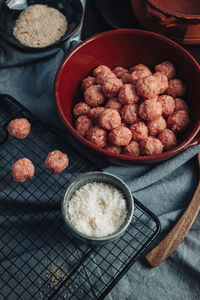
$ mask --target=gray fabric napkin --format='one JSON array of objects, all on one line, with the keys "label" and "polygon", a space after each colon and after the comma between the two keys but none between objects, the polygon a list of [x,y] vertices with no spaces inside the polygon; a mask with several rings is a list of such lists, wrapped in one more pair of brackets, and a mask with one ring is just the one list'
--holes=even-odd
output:
[{"label": "gray fabric napkin", "polygon": [[[198,172],[197,159],[195,154],[200,151],[200,146],[194,146],[171,159],[160,164],[154,165],[146,165],[127,167],[117,166],[111,165],[107,162],[90,155],[83,149],[80,150],[104,171],[117,175],[127,182],[132,191],[134,196],[156,214],[159,218],[162,225],[163,233],[170,229],[186,207],[191,199],[197,185],[198,179]],[[170,299],[200,299],[200,240],[199,236],[200,228],[200,218],[198,216],[188,235],[172,256],[155,269],[150,269],[144,264],[143,260],[139,260],[127,273],[113,289],[106,299],[120,300],[131,299]],[[14,97],[44,122],[60,128],[62,133],[63,127],[57,114],[54,102],[53,90],[54,80],[58,67],[68,51],[71,43],[67,42],[59,47],[50,50],[46,52],[32,53],[25,53],[15,49],[0,40],[0,93],[5,93]],[[76,141],[67,133],[64,130],[62,135],[76,147]],[[80,32],[78,32],[73,39],[77,40]],[[161,234],[158,239],[164,236]]]}]

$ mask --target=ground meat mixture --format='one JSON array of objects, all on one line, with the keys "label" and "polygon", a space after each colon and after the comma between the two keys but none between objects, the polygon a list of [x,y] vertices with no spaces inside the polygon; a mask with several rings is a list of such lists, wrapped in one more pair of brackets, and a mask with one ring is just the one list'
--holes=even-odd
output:
[{"label": "ground meat mixture", "polygon": [[121,88],[118,97],[120,102],[124,105],[129,104],[133,104],[138,102],[139,98],[136,92],[135,86],[132,84],[124,84]]},{"label": "ground meat mixture", "polygon": [[162,73],[160,72],[156,72],[153,76],[157,78],[158,80],[159,94],[163,94],[165,92],[169,85],[167,77]]},{"label": "ground meat mixture", "polygon": [[105,146],[104,149],[108,151],[112,152],[116,154],[120,154],[122,151],[122,147],[117,146],[109,144]]},{"label": "ground meat mixture", "polygon": [[140,154],[140,148],[139,143],[135,141],[131,141],[129,144],[124,147],[124,154],[130,155],[133,156],[139,156]]},{"label": "ground meat mixture", "polygon": [[102,86],[102,90],[104,94],[107,98],[111,98],[117,95],[118,95],[119,91],[123,84],[123,83],[120,79],[116,77],[116,78],[111,79],[106,82],[104,82]]},{"label": "ground meat mixture", "polygon": [[81,136],[85,136],[88,130],[92,125],[92,121],[89,117],[85,115],[81,115],[75,122],[75,127],[77,131]]},{"label": "ground meat mixture", "polygon": [[119,113],[122,107],[122,105],[117,98],[112,98],[110,99],[109,99],[105,106],[105,108],[108,108],[117,110]]},{"label": "ground meat mixture", "polygon": [[156,135],[167,127],[167,125],[165,119],[161,116],[157,117],[157,118],[152,120],[147,123],[149,134],[149,135],[154,136]]},{"label": "ground meat mixture", "polygon": [[58,150],[53,150],[55,151],[50,152],[46,158],[45,163],[46,168],[50,170],[52,172],[58,174],[64,171],[67,167],[69,163],[69,160],[67,154],[63,153],[62,152]]},{"label": "ground meat mixture", "polygon": [[160,93],[160,89],[159,80],[156,76],[151,75],[146,77],[145,77],[138,80],[136,84],[136,86],[137,94],[142,97],[150,99],[155,97],[156,96]]},{"label": "ground meat mixture", "polygon": [[130,73],[126,73],[120,78],[124,84],[129,83],[131,83],[131,74]]},{"label": "ground meat mixture", "polygon": [[109,142],[114,145],[117,146],[126,146],[131,141],[132,135],[131,131],[126,127],[122,126],[121,126],[117,128],[112,130],[109,135]]},{"label": "ground meat mixture", "polygon": [[140,142],[140,149],[143,155],[157,155],[161,153],[162,153],[163,149],[163,145],[159,139],[155,138],[150,136],[151,137],[149,137],[145,139]]},{"label": "ground meat mixture", "polygon": [[162,105],[161,103],[157,101],[146,100],[142,102],[139,108],[139,114],[141,118],[147,121],[153,120],[154,119],[162,115]]},{"label": "ground meat mixture", "polygon": [[93,76],[96,77],[101,73],[106,73],[106,72],[110,73],[111,71],[112,70],[108,67],[104,65],[99,65],[98,67],[93,70]]},{"label": "ground meat mixture", "polygon": [[134,84],[136,84],[138,79],[140,79],[148,76],[152,74],[150,70],[147,68],[142,69],[136,70],[131,73],[130,78],[129,80]]},{"label": "ground meat mixture", "polygon": [[158,138],[161,142],[163,144],[164,150],[168,150],[176,146],[177,142],[176,136],[173,131],[172,131],[169,129],[165,129],[159,133]]},{"label": "ground meat mixture", "polygon": [[126,69],[122,67],[117,67],[112,70],[112,71],[117,77],[121,79],[125,74],[129,74],[129,71]]},{"label": "ground meat mixture", "polygon": [[27,158],[22,158],[18,160],[12,165],[12,174],[14,181],[21,183],[27,180],[27,179],[31,179],[34,176],[35,170],[33,163]]},{"label": "ground meat mixture", "polygon": [[145,70],[143,69],[147,70],[145,69],[149,70],[149,68],[143,64],[139,63],[141,64],[138,64],[134,66],[130,67],[130,73],[131,73],[138,70]]},{"label": "ground meat mixture", "polygon": [[162,62],[162,63],[155,66],[155,70],[156,72],[160,72],[164,74],[168,79],[169,80],[174,78],[175,76],[175,67],[172,63],[168,61],[166,61]]},{"label": "ground meat mixture", "polygon": [[137,120],[138,122],[138,108],[137,104],[130,104],[123,106],[123,107],[120,112],[122,120],[127,124],[132,124],[136,122]]},{"label": "ground meat mixture", "polygon": [[91,142],[96,146],[102,148],[106,146],[107,142],[107,131],[99,126],[91,126],[87,132],[87,139]]},{"label": "ground meat mixture", "polygon": [[93,85],[86,89],[86,91],[84,93],[85,100],[87,104],[91,106],[96,107],[103,104],[105,101],[105,97],[102,91],[102,89],[101,85]]},{"label": "ground meat mixture", "polygon": [[175,111],[180,110],[189,110],[187,103],[182,99],[180,98],[176,98],[174,99],[175,105]]},{"label": "ground meat mixture", "polygon": [[190,119],[187,111],[183,110],[178,110],[168,117],[167,122],[168,127],[174,132],[180,132],[184,130],[189,125],[190,121]]},{"label": "ground meat mixture", "polygon": [[129,128],[131,131],[132,135],[132,139],[135,141],[140,141],[148,137],[148,128],[147,126],[144,122],[140,121],[138,122],[137,122],[129,126]]},{"label": "ground meat mixture", "polygon": [[109,71],[104,71],[106,72],[102,72],[97,75],[96,79],[96,83],[99,85],[103,85],[103,84],[108,82],[108,81],[116,79],[116,75],[113,72]]},{"label": "ground meat mixture", "polygon": [[100,107],[96,107],[91,109],[90,110],[88,113],[88,115],[91,119],[94,124],[99,124],[99,118],[101,114],[105,109],[105,107],[104,107],[98,106]]},{"label": "ground meat mixture", "polygon": [[94,77],[88,76],[87,78],[83,79],[82,84],[81,82],[81,87],[82,91],[84,91],[91,86],[96,84],[96,78]]},{"label": "ground meat mixture", "polygon": [[99,125],[103,128],[107,130],[111,130],[120,126],[121,124],[121,119],[120,115],[116,110],[110,109],[105,109],[101,114],[99,118]]},{"label": "ground meat mixture", "polygon": [[163,95],[158,97],[158,101],[162,104],[162,112],[163,116],[167,117],[167,116],[171,115],[174,111],[175,107],[175,103],[173,97],[172,97],[168,95]]},{"label": "ground meat mixture", "polygon": [[[175,66],[170,62],[166,60],[155,66],[150,68],[141,63],[130,67],[117,66],[112,69],[104,65],[97,66],[90,75],[81,81],[81,89],[84,94],[84,101],[77,103],[73,109],[73,114],[75,118],[75,127],[78,133],[96,146],[116,154],[133,156],[146,155],[157,155],[176,146],[177,142],[177,135],[185,129],[190,124],[189,109],[184,97],[186,90],[186,86],[179,78],[175,78],[176,73]],[[155,73],[151,72],[155,68]]]},{"label": "ground meat mixture", "polygon": [[19,118],[11,121],[8,125],[8,131],[11,136],[13,136],[18,139],[24,139],[28,136],[30,132],[31,126],[30,122],[25,118]]},{"label": "ground meat mixture", "polygon": [[80,115],[84,115],[88,114],[89,110],[90,112],[90,107],[91,106],[87,105],[88,104],[84,102],[80,102],[76,104],[73,110],[73,113],[75,117],[79,117]]},{"label": "ground meat mixture", "polygon": [[169,81],[169,86],[167,90],[166,89],[166,94],[167,94],[175,98],[179,97],[183,97],[185,95],[186,91],[186,87],[184,83],[179,79],[173,79]]}]

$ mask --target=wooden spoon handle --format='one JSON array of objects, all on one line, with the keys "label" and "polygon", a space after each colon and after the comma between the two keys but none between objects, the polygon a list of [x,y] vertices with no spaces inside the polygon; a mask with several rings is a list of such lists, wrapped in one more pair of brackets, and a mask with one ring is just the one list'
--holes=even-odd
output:
[{"label": "wooden spoon handle", "polygon": [[[194,195],[189,205],[183,214],[173,228],[162,241],[145,256],[146,259],[150,266],[155,267],[158,265],[171,255],[182,241],[186,235],[193,223],[200,210],[200,183],[199,183]],[[200,163],[200,152],[198,155],[199,165]]]}]

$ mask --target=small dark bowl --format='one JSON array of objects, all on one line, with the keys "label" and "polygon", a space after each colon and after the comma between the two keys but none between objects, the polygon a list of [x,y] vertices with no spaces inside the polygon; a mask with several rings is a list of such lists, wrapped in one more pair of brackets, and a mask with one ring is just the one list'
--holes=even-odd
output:
[{"label": "small dark bowl", "polygon": [[[169,158],[181,151],[193,145],[200,143],[200,135],[198,136],[200,128],[200,101],[197,100],[200,93],[200,67],[190,53],[176,43],[163,36],[155,33],[142,30],[126,29],[119,30],[114,30],[102,33],[92,37],[85,41],[74,49],[64,60],[59,69],[55,83],[55,98],[58,111],[62,120],[72,135],[85,147],[90,151],[116,164],[131,165],[135,164],[160,162]],[[113,68],[117,66],[122,66],[127,67],[142,63],[152,67],[166,60],[172,61],[175,64],[177,72],[177,77],[183,80],[186,84],[188,89],[187,96],[187,101],[190,109],[191,123],[187,130],[179,136],[178,145],[175,147],[158,155],[146,156],[131,156],[113,153],[101,148],[97,147],[79,134],[74,127],[74,120],[72,112],[74,105],[81,100],[83,96],[80,91],[80,84],[81,80],[89,75],[93,69],[99,65],[103,64]]]},{"label": "small dark bowl", "polygon": [[0,0],[0,37],[13,46],[18,48],[24,51],[33,52],[37,52],[47,50],[67,40],[77,31],[81,24],[83,20],[84,11],[83,6],[80,0],[28,0],[28,5],[41,4],[46,4],[51,7],[53,7],[60,11],[66,17],[68,24],[67,30],[63,36],[57,41],[48,46],[39,48],[29,47],[25,46],[16,39],[13,34],[13,29],[15,26],[16,21],[22,11],[18,10],[9,9],[5,3],[5,0]]},{"label": "small dark bowl", "polygon": [[[108,173],[102,172],[90,172],[86,173],[80,177],[76,178],[70,185],[67,189],[64,196],[62,200],[61,207],[64,220],[67,227],[74,236],[83,242],[95,245],[101,245],[109,243],[120,237],[125,231],[129,225],[132,219],[134,210],[134,203],[132,195],[128,187],[122,180],[115,176]],[[127,202],[127,207],[128,213],[125,221],[117,232],[111,235],[103,237],[93,237],[85,235],[78,231],[72,226],[68,220],[68,217],[65,209],[65,205],[69,202],[74,192],[84,185],[93,182],[100,182],[107,183],[119,189],[124,195]]]}]

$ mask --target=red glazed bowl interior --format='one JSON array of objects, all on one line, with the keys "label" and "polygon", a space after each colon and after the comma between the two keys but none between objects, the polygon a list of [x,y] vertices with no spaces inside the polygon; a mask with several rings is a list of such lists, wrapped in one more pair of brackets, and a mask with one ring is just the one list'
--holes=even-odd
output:
[{"label": "red glazed bowl interior", "polygon": [[[174,42],[160,35],[142,30],[126,29],[119,29],[106,32],[92,37],[87,40],[74,49],[64,60],[57,74],[55,85],[55,97],[57,109],[62,120],[68,129],[82,145],[95,154],[97,154],[117,164],[129,164],[155,162],[161,161],[172,156],[191,145],[200,128],[200,102],[199,98],[200,92],[200,68],[198,64],[191,55],[180,46]],[[81,80],[89,75],[94,68],[101,64],[107,65],[111,68],[118,66],[128,67],[140,63],[152,67],[165,60],[169,60],[175,64],[177,72],[177,77],[183,80],[187,86],[187,100],[190,110],[190,114],[192,122],[188,129],[180,136],[176,147],[159,155],[133,157],[126,155],[112,153],[102,149],[98,148],[77,133],[74,127],[74,120],[72,114],[72,110],[76,102],[83,101],[83,95],[80,91],[80,84]]]}]

